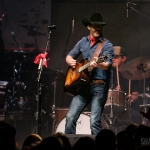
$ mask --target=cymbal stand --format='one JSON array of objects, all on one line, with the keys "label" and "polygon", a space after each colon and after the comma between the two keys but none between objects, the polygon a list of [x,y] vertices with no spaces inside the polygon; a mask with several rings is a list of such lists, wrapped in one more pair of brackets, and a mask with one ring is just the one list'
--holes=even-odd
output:
[{"label": "cymbal stand", "polygon": [[[56,109],[55,104],[56,91],[57,79],[57,74],[56,76],[53,83],[51,84],[54,85],[54,92],[53,105],[51,106],[52,108],[52,114],[50,114],[52,117],[53,121],[52,130],[52,134],[55,130],[55,120],[56,122],[55,118],[56,120],[55,109]],[[57,73],[58,75],[58,72]]]},{"label": "cymbal stand", "polygon": [[[146,74],[146,70],[144,70],[144,66],[145,68],[144,64],[140,64],[138,67],[138,70],[139,68],[142,72],[144,77],[143,78],[143,105],[147,104],[147,102],[145,92],[145,84]],[[147,119],[143,117],[142,120],[142,124],[147,125]],[[147,107],[144,107],[144,112],[147,112]]]},{"label": "cymbal stand", "polygon": [[[16,73],[17,69],[16,71],[16,65],[18,61],[17,59],[14,63],[13,70],[13,84],[16,80]],[[15,88],[14,83],[12,89],[12,95],[14,99],[15,92]]]},{"label": "cymbal stand", "polygon": [[[42,102],[42,85],[41,76],[43,68],[43,59],[41,58],[39,63],[38,70],[38,76],[36,80],[37,82],[38,80],[38,93],[36,99],[37,97],[37,110],[35,114],[36,120],[36,133],[40,135],[41,135],[41,116],[42,110],[41,106]],[[49,32],[46,48],[45,51],[42,53],[45,53],[47,51],[50,39],[51,31],[50,29]]]},{"label": "cymbal stand", "polygon": [[114,116],[113,107],[113,84],[114,80],[113,82],[114,75],[113,68],[111,70],[111,80],[110,85],[111,89],[110,87],[111,91],[110,102],[111,106],[110,104],[110,113],[108,118],[108,115],[106,115],[106,116],[109,121],[110,125],[109,124],[110,129],[114,131],[116,133],[117,132],[115,127],[114,126],[114,120],[115,120],[117,116],[118,115]]},{"label": "cymbal stand", "polygon": [[130,101],[130,97],[132,96],[127,96],[125,99],[125,111],[128,111],[129,119],[129,123],[131,124],[132,123],[131,114]]},{"label": "cymbal stand", "polygon": [[20,73],[21,67],[21,63],[19,66],[20,68],[17,70],[16,66],[18,62],[19,64],[19,62],[18,58],[14,63],[13,68],[13,82],[12,93],[13,99],[15,95],[15,87],[17,76],[18,74],[18,79],[20,84],[21,79],[20,81]]}]

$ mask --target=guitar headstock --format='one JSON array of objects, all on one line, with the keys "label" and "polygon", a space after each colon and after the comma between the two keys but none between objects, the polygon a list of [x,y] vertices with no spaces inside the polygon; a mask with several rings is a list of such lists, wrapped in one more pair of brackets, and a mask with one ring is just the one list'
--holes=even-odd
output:
[{"label": "guitar headstock", "polygon": [[98,57],[97,63],[99,63],[106,62],[106,61],[108,57],[108,55],[105,55]]}]

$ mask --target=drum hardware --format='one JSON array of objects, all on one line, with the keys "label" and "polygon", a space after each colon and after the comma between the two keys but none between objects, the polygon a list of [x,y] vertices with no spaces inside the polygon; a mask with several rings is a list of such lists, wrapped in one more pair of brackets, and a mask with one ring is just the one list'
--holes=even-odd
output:
[{"label": "drum hardware", "polygon": [[[145,113],[147,113],[148,110],[150,106],[150,104],[147,104],[147,98],[148,96],[149,98],[149,94],[147,93],[145,93],[145,97],[144,95],[145,101],[146,103],[144,103],[141,105],[140,106],[141,110]],[[150,123],[149,120],[146,118],[142,116],[142,124],[144,125],[148,125],[149,127]],[[143,96],[142,93],[141,96]]]},{"label": "drum hardware", "polygon": [[52,114],[50,114],[53,120],[52,131],[53,134],[55,130],[55,125],[57,121],[56,118],[56,111],[55,100],[56,92],[56,88],[58,76],[59,73],[63,71],[61,71],[57,70],[57,72],[53,83],[51,84],[54,85],[54,92],[53,105],[51,106],[52,110]]},{"label": "drum hardware", "polygon": [[150,115],[150,104],[146,104],[144,105],[140,105],[141,109],[143,106],[145,108],[146,106],[148,110],[149,111],[145,112],[143,110],[139,112],[141,113],[143,118],[145,118],[145,122],[142,122],[142,123],[144,126],[146,121],[146,125],[150,126],[149,113]]},{"label": "drum hardware", "polygon": [[140,105],[141,109],[143,107],[148,107],[149,109],[150,105],[150,104],[143,104],[145,105]]},{"label": "drum hardware", "polygon": [[128,111],[129,121],[130,125],[132,123],[131,114],[130,101],[131,96],[127,96],[125,100],[125,111]]},{"label": "drum hardware", "polygon": [[57,80],[57,74],[56,76],[53,83],[51,84],[54,85],[54,92],[53,105],[50,107],[52,108],[52,112],[51,116],[53,120],[52,130],[52,134],[54,132],[55,128],[56,117],[55,110],[56,109],[55,104],[56,88]]},{"label": "drum hardware", "polygon": [[[150,57],[148,56],[144,56],[146,57],[139,57],[134,59],[130,61],[124,65],[121,71],[123,77],[124,77],[130,80],[139,80],[143,79],[143,96],[142,95],[138,95],[143,97],[143,104],[143,105],[147,104],[147,100],[146,96],[148,95],[147,92],[148,90],[149,92],[149,88],[146,89],[145,86],[145,79],[150,77],[150,66],[149,68],[150,61]],[[142,123],[145,124],[146,124],[146,122],[145,118],[141,118],[143,119]],[[147,107],[143,107],[145,113],[147,111]]]},{"label": "drum hardware", "polygon": [[83,112],[83,114],[86,114],[84,115],[90,116],[91,114],[91,112]]},{"label": "drum hardware", "polygon": [[[113,81],[114,83],[113,78],[114,74],[113,69],[112,67],[111,72],[111,77],[110,84],[110,88],[108,92],[108,99],[105,104],[104,111],[103,111],[106,117],[109,122],[109,128],[114,131],[115,130],[114,126],[114,122],[117,116],[118,115],[114,114],[114,103],[115,105],[114,101],[114,97],[113,90],[114,92],[113,85]],[[106,106],[110,105],[109,106],[110,106],[108,111],[108,108],[107,110],[108,107],[106,109]],[[107,105],[107,104],[109,100],[109,104]],[[116,100],[119,101],[119,99]]]},{"label": "drum hardware", "polygon": [[8,91],[7,93],[8,87],[8,82],[6,81],[0,81],[0,111],[4,111],[4,113],[7,109],[7,103]]},{"label": "drum hardware", "polygon": [[122,68],[121,73],[123,77],[128,79],[135,80],[139,80],[143,79],[143,74],[144,72],[145,79],[150,77],[150,57],[148,56],[144,56],[146,57],[139,57],[132,60],[126,63]]},{"label": "drum hardware", "polygon": [[21,90],[25,90],[26,86],[24,82],[21,81],[21,75],[20,75],[22,67],[22,63],[24,60],[24,56],[23,59],[18,57],[14,62],[13,67],[13,75],[12,82],[9,82],[8,95],[9,95],[7,101],[7,110],[10,111],[24,111],[25,107],[25,103],[24,92]]},{"label": "drum hardware", "polygon": [[[124,93],[124,92],[120,90],[114,89],[113,81],[114,77],[113,78],[114,74],[113,69],[112,67],[111,72],[110,89],[108,90],[108,94],[106,103],[105,104],[103,113],[105,117],[109,122],[109,128],[115,132],[117,134],[118,127],[115,127],[115,122],[119,115],[126,110],[126,104],[125,97],[126,93]],[[116,66],[117,79],[117,83],[118,87],[120,87],[119,78],[118,70],[118,66]]]}]

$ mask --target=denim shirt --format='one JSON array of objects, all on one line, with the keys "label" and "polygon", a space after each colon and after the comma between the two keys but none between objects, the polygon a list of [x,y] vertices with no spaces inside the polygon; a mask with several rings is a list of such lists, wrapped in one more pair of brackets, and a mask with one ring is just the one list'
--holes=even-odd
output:
[{"label": "denim shirt", "polygon": [[[85,36],[87,37],[84,37],[79,41],[78,42],[74,47],[69,53],[68,55],[72,56],[75,59],[77,59],[80,54],[82,54],[83,59],[86,59],[90,61],[97,46],[99,42],[101,42],[105,39],[102,37],[100,37],[93,46],[90,46],[90,43],[89,36]],[[109,80],[110,76],[110,69],[112,65],[112,59],[114,55],[114,52],[112,43],[108,40],[106,40],[102,48],[99,56],[105,55],[109,56],[108,57],[106,61],[110,64],[108,70],[103,70],[99,68],[97,68],[97,67],[92,70],[91,78],[94,79],[101,79],[107,81]]]}]

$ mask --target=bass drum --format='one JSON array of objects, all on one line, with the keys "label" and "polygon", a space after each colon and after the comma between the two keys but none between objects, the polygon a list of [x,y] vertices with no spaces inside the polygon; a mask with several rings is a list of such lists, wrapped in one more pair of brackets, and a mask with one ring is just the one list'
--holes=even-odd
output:
[{"label": "bass drum", "polygon": [[[76,130],[76,134],[91,134],[90,123],[90,117],[88,116],[89,115],[81,114],[77,121]],[[56,132],[60,132],[64,133],[65,129],[66,118],[67,117],[63,118],[57,126],[55,132],[58,133]],[[104,129],[109,129],[109,126],[108,125],[102,117],[101,122],[103,130]]]}]

